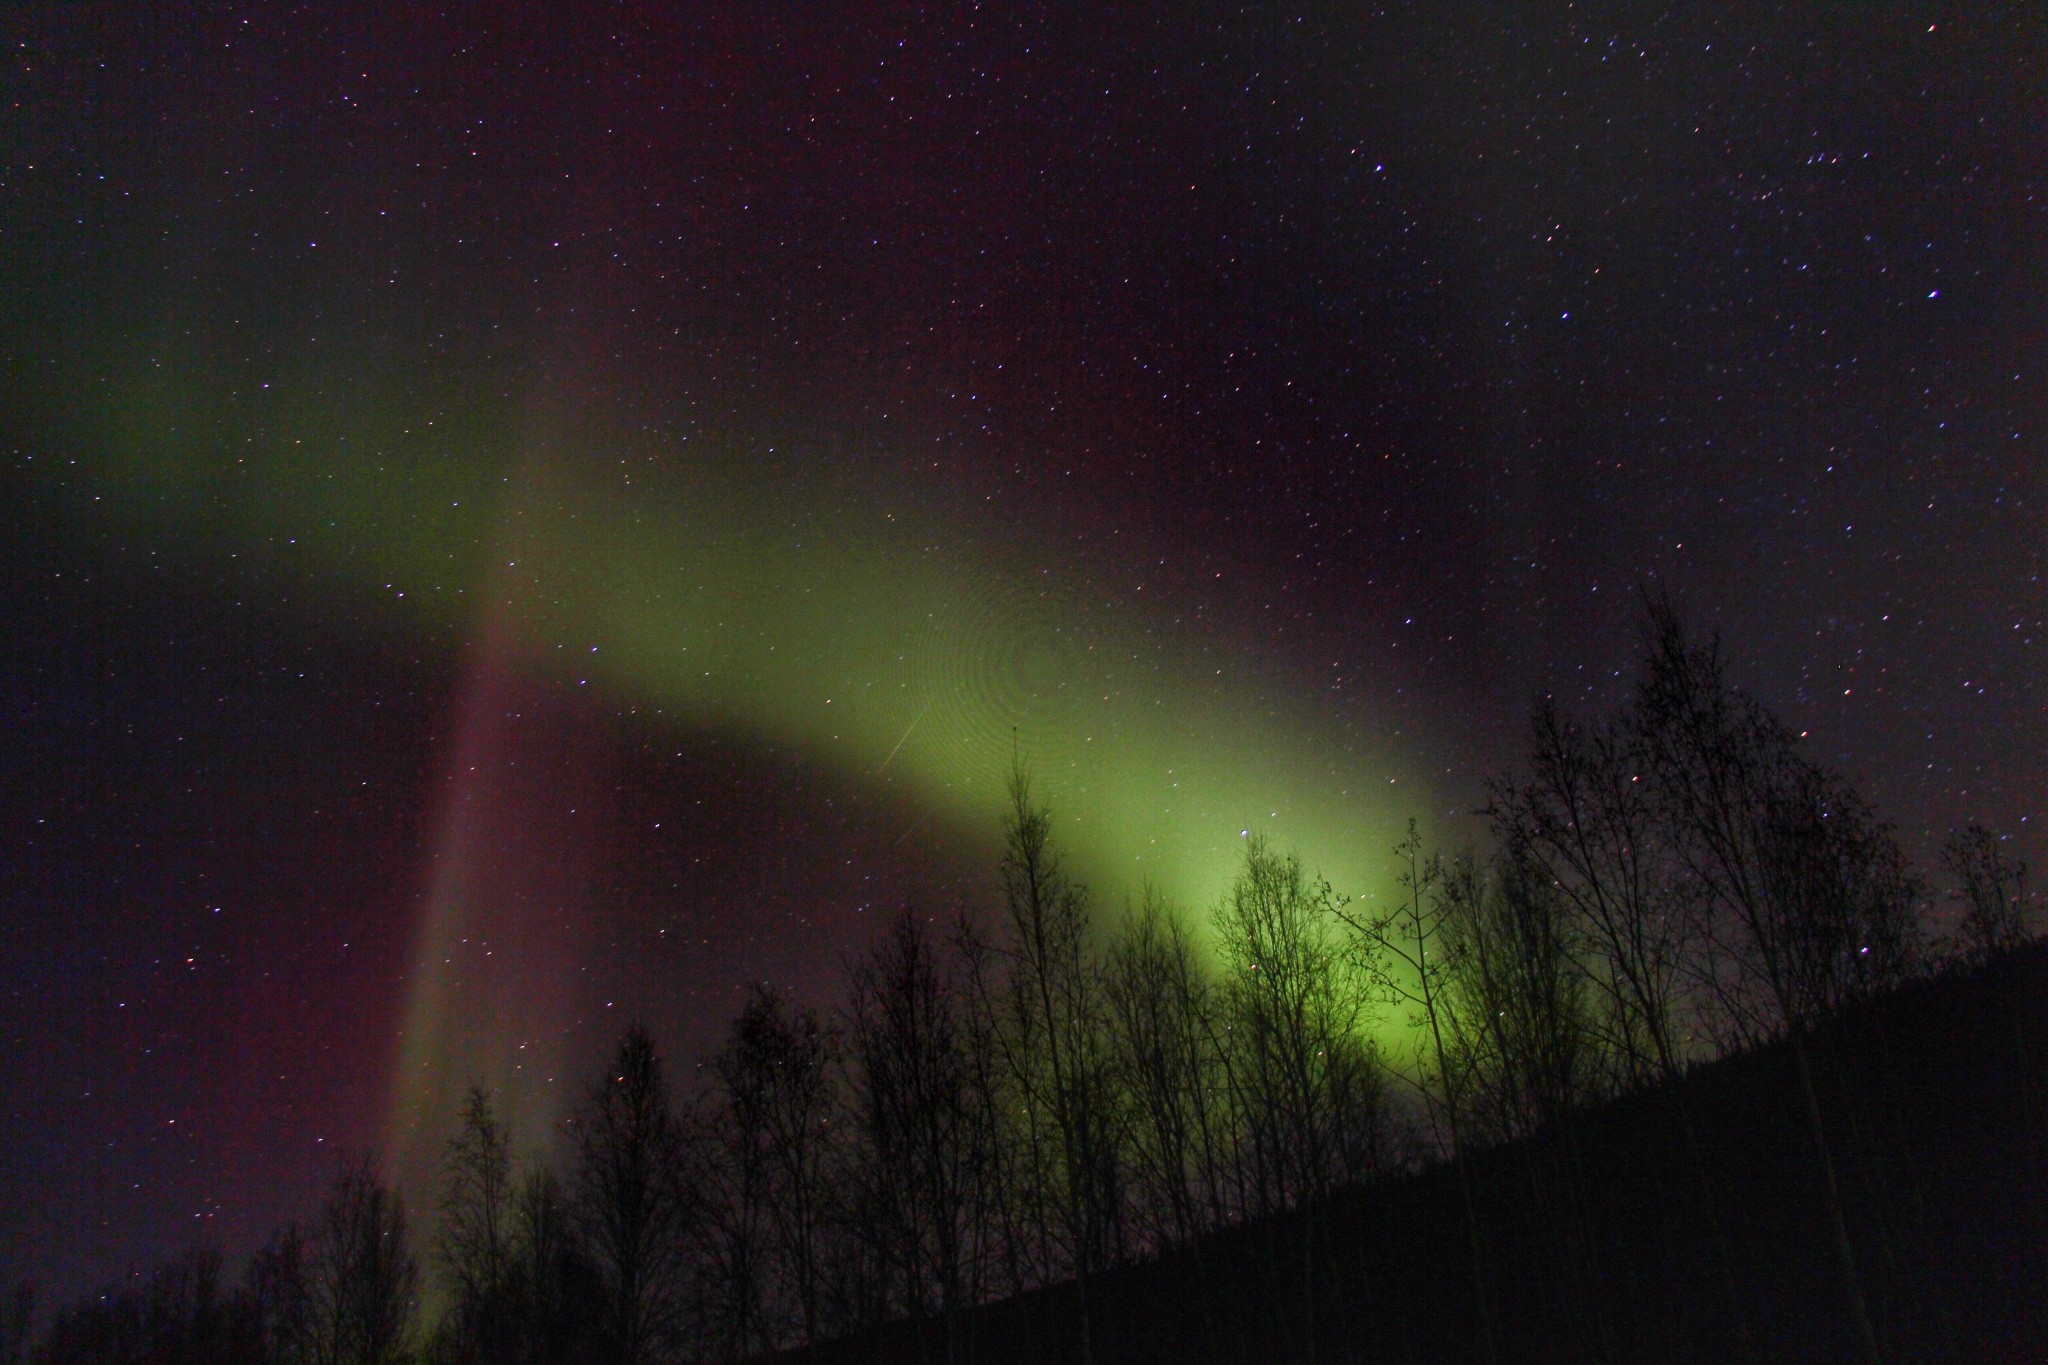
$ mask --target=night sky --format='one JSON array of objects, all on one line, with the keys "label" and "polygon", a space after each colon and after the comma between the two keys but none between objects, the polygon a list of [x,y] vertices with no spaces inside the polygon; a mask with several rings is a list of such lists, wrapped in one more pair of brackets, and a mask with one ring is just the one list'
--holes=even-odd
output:
[{"label": "night sky", "polygon": [[420,8],[8,5],[0,182],[0,1279],[32,1274],[59,1298],[206,1239],[235,1252],[311,1204],[343,1155],[377,1150],[417,1203],[461,1082],[493,1084],[534,1156],[626,1021],[649,1019],[687,1077],[753,979],[823,1002],[883,914],[987,902],[1003,774],[1027,761],[1106,917],[1146,879],[1204,909],[1250,830],[1295,846],[1349,895],[1382,891],[1407,817],[1443,841],[1477,838],[1484,777],[1511,764],[1532,696],[1605,706],[1622,694],[1644,584],[1724,634],[1732,671],[1869,793],[1923,868],[1950,826],[1982,818],[2048,864],[2043,319],[2048,317],[2047,45],[2039,6],[1431,5],[1238,10],[1197,6],[559,5]]}]

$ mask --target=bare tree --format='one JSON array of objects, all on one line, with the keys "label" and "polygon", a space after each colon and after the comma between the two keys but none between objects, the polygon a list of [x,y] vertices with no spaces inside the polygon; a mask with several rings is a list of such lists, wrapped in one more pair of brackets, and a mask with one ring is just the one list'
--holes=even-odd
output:
[{"label": "bare tree", "polygon": [[1047,1218],[1077,1283],[1083,1362],[1092,1360],[1093,1330],[1090,1278],[1120,1255],[1123,1230],[1121,1124],[1107,1035],[1102,975],[1092,949],[1086,890],[1068,877],[1052,840],[1050,813],[1032,800],[1028,778],[1021,770],[1012,774],[1010,817],[1000,869],[1005,896],[1006,930],[1003,946],[1009,990],[1002,1040],[1013,1082],[1032,1125],[1042,1118],[1049,1131],[1041,1172]]},{"label": "bare tree", "polygon": [[1798,755],[1794,738],[1761,703],[1727,685],[1717,636],[1695,645],[1667,600],[1649,603],[1649,655],[1632,714],[1669,836],[1704,896],[1708,928],[1735,977],[1715,982],[1739,1021],[1747,1014],[1752,1032],[1788,1034],[1836,1246],[1849,1314],[1865,1360],[1882,1359],[1842,1207],[1837,1168],[1814,1087],[1809,1036],[1822,1019],[1858,991],[1900,980],[1918,956],[1911,889],[1890,833],[1844,782]]},{"label": "bare tree", "polygon": [[532,1171],[518,1187],[512,1204],[511,1277],[515,1290],[517,1334],[510,1358],[522,1365],[554,1365],[572,1360],[595,1334],[594,1307],[601,1299],[601,1281],[581,1248],[573,1211],[554,1173],[544,1168]]},{"label": "bare tree", "polygon": [[958,1025],[972,1111],[981,1151],[976,1162],[981,1208],[979,1254],[970,1260],[971,1294],[976,1301],[985,1293],[1017,1294],[1047,1282],[1051,1241],[1043,1195],[1047,1165],[1046,1123],[1019,1098],[1011,1054],[1010,996],[1004,951],[983,926],[963,913],[954,921],[949,944],[960,966]]},{"label": "bare tree", "polygon": [[514,1300],[514,1201],[507,1136],[484,1089],[473,1086],[465,1098],[461,1122],[444,1155],[440,1226],[436,1246],[437,1259],[454,1292],[454,1305],[443,1327],[447,1340],[443,1349],[458,1360],[501,1361],[512,1356],[518,1306]]},{"label": "bare tree", "polygon": [[1455,998],[1450,1020],[1471,1060],[1464,1068],[1473,1092],[1469,1107],[1502,1141],[1557,1128],[1600,1089],[1592,1073],[1594,1030],[1589,1003],[1590,983],[1577,962],[1574,922],[1556,884],[1532,866],[1502,855],[1489,870],[1470,852],[1454,857],[1443,870],[1446,923],[1447,992]]},{"label": "bare tree", "polygon": [[241,1294],[250,1307],[259,1358],[277,1365],[305,1365],[314,1359],[312,1247],[300,1225],[289,1222],[274,1232],[252,1257],[244,1273]]},{"label": "bare tree", "polygon": [[1196,1281],[1190,1298],[1200,1305],[1209,1357],[1218,1352],[1208,1235],[1224,1226],[1228,1217],[1226,1177],[1231,1130],[1215,999],[1189,925],[1178,911],[1148,886],[1108,952],[1105,992],[1123,1089],[1132,1111],[1129,1160],[1134,1172],[1134,1204],[1142,1235],[1156,1254],[1186,1248]]},{"label": "bare tree", "polygon": [[712,1065],[717,1087],[703,1113],[705,1136],[702,1236],[707,1251],[701,1271],[710,1279],[703,1330],[713,1356],[738,1362],[772,1347],[770,1298],[774,1288],[772,1231],[773,1159],[765,1113],[771,1081],[752,1045],[758,1041],[758,1023],[744,1011]]},{"label": "bare tree", "polygon": [[1130,1149],[1139,1185],[1139,1204],[1153,1248],[1163,1250],[1189,1245],[1223,1225],[1228,1215],[1224,1168],[1228,1159],[1230,1131],[1215,1014],[1217,1005],[1189,924],[1149,886],[1109,951],[1105,994],[1116,1036],[1124,1087],[1135,1112],[1136,1138]]},{"label": "bare tree", "polygon": [[407,1245],[405,1214],[397,1194],[382,1183],[375,1164],[366,1158],[339,1173],[313,1228],[310,1357],[318,1365],[385,1365],[404,1360],[412,1344],[419,1278],[417,1263]]},{"label": "bare tree", "polygon": [[1218,952],[1224,966],[1222,1000],[1229,1037],[1225,1069],[1243,1130],[1251,1213],[1267,1217],[1296,1207],[1308,1210],[1300,1222],[1301,1349],[1312,1360],[1315,1347],[1316,1207],[1341,1180],[1346,1115],[1338,1107],[1340,1092],[1354,1099],[1362,1068],[1348,1064],[1360,1043],[1366,997],[1349,979],[1351,958],[1338,938],[1340,899],[1326,881],[1308,876],[1298,856],[1276,854],[1262,837],[1251,836],[1240,871],[1215,912]]},{"label": "bare tree", "polygon": [[973,1062],[964,1045],[958,984],[939,959],[939,946],[920,914],[906,908],[871,952],[853,966],[847,1030],[855,1122],[864,1147],[862,1169],[869,1236],[883,1275],[883,1300],[911,1318],[940,1313],[946,1322],[949,1356],[958,1353],[958,1315],[970,1305],[989,1198],[985,1175],[989,1140],[975,1091]]},{"label": "bare tree", "polygon": [[[1686,1145],[1695,1208],[1714,1250],[1725,1323],[1737,1356],[1754,1357],[1745,1304],[1738,1294],[1718,1203],[1681,1076],[1699,1050],[1695,994],[1728,985],[1715,977],[1716,960],[1705,952],[1698,892],[1674,846],[1659,798],[1652,759],[1631,715],[1587,726],[1563,716],[1546,697],[1532,710],[1527,774],[1492,783],[1488,814],[1500,850],[1499,881],[1503,897],[1519,907],[1517,932],[1507,941],[1538,954],[1524,966],[1538,975],[1521,983],[1536,990],[1536,1016],[1520,1020],[1544,1032],[1563,1022],[1543,989],[1554,954],[1569,961],[1583,987],[1582,1020],[1592,1028],[1575,1049],[1579,1085],[1637,1087],[1660,1081]],[[1556,1121],[1561,1094],[1551,1093],[1543,1121]],[[1505,1023],[1517,1013],[1482,1015]],[[1553,1081],[1568,1079],[1553,1067]]]},{"label": "bare tree", "polygon": [[1974,822],[1950,834],[1942,850],[1943,866],[1957,881],[1964,908],[1963,939],[1969,954],[1984,960],[2023,943],[2027,937],[2027,863],[2009,858],[2001,848],[2002,840],[1983,825]]},{"label": "bare tree", "polygon": [[1759,701],[1727,684],[1717,637],[1693,644],[1669,602],[1649,603],[1649,653],[1632,716],[1666,837],[1701,893],[1706,928],[1734,971],[1733,981],[1715,979],[1730,1012],[1746,1020],[1752,1037],[1784,1031],[1798,1039],[1822,1018],[1863,990],[1898,983],[1917,967],[1919,948],[1913,889],[1892,834],[1844,780],[1799,755],[1795,738]]},{"label": "bare tree", "polygon": [[[259,1365],[261,1343],[244,1300],[224,1290],[219,1250],[203,1246],[157,1268],[140,1288],[106,1293],[61,1312],[30,1358],[42,1365],[107,1365],[132,1361],[161,1365]],[[8,1326],[17,1332],[26,1328],[26,1319],[19,1319]],[[17,1296],[16,1313],[29,1306]]]},{"label": "bare tree", "polygon": [[821,1246],[833,1202],[831,1185],[845,1120],[840,1097],[833,1085],[833,1066],[839,1043],[813,1009],[792,1007],[771,994],[763,996],[754,1053],[768,1066],[772,1083],[767,1086],[764,1119],[773,1153],[776,1196],[773,1212],[779,1254],[805,1341],[819,1340],[823,1323]]},{"label": "bare tree", "polygon": [[1465,1085],[1466,1140],[1513,1143],[1548,1251],[1529,1267],[1546,1287],[1543,1300],[1562,1315],[1583,1353],[1599,1359],[1611,1349],[1600,1303],[1600,1234],[1589,1215],[1590,1198],[1578,1150],[1576,1118],[1581,1107],[1603,1090],[1595,1074],[1594,993],[1580,964],[1570,903],[1539,868],[1504,851],[1486,864],[1468,850],[1441,865],[1440,893],[1444,909],[1446,1025]]},{"label": "bare tree", "polygon": [[689,1192],[685,1136],[668,1098],[661,1061],[647,1030],[636,1025],[625,1034],[605,1075],[574,1124],[579,1156],[574,1214],[597,1281],[599,1308],[598,1332],[608,1358],[620,1365],[637,1365],[657,1358],[684,1328],[689,1286],[689,1238],[694,1210]]},{"label": "bare tree", "polygon": [[1510,875],[1524,892],[1561,897],[1573,923],[1558,945],[1581,962],[1587,983],[1598,995],[1606,1053],[1622,1085],[1675,1080],[1686,1063],[1684,993],[1693,935],[1687,895],[1659,821],[1648,756],[1625,725],[1582,726],[1560,715],[1547,699],[1538,703],[1531,717],[1529,771],[1524,779],[1493,783],[1489,814]]},{"label": "bare tree", "polygon": [[714,1110],[716,1193],[708,1212],[722,1284],[726,1341],[738,1357],[798,1340],[817,1340],[821,1321],[820,1248],[829,1196],[826,1184],[837,1115],[829,1068],[833,1044],[814,1011],[792,1008],[771,987],[755,986],[712,1066],[717,1086]]},{"label": "bare tree", "polygon": [[1249,837],[1243,865],[1215,914],[1218,952],[1224,966],[1222,1001],[1231,1035],[1230,1074],[1250,1148],[1252,1213],[1278,1212],[1325,1196],[1340,1178],[1338,1118],[1331,1086],[1330,1060],[1362,1029],[1365,998],[1350,982],[1347,955],[1337,936],[1340,899],[1326,882],[1308,876],[1297,855],[1275,853],[1262,837]]},{"label": "bare tree", "polygon": [[1460,1034],[1454,986],[1457,944],[1450,927],[1460,887],[1446,884],[1446,871],[1439,857],[1424,857],[1421,836],[1412,818],[1404,838],[1394,851],[1402,894],[1398,904],[1370,917],[1338,911],[1354,933],[1353,950],[1361,967],[1386,1004],[1407,1008],[1420,1036],[1413,1079],[1433,1115],[1447,1128],[1466,1221],[1484,1349],[1489,1361],[1497,1359],[1492,1303],[1482,1239],[1468,1166],[1468,1104],[1472,1058],[1457,1045]]}]

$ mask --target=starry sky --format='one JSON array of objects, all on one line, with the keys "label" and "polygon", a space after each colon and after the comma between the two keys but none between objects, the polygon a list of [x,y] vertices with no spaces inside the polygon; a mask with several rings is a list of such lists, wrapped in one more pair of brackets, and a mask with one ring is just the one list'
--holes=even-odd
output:
[{"label": "starry sky", "polygon": [[1148,880],[1198,910],[1218,894],[1244,832],[1267,832],[1360,897],[1388,884],[1388,850],[1411,815],[1442,841],[1476,838],[1484,778],[1510,765],[1532,696],[1602,707],[1622,694],[1642,584],[1724,633],[1732,670],[1871,796],[1924,868],[1950,826],[1982,818],[2047,863],[2042,324],[2048,305],[2043,16],[2032,6],[1307,5],[777,5],[10,6],[0,11],[0,716],[0,1277],[37,1276],[59,1298],[205,1239],[236,1252],[307,1206],[343,1155],[376,1150],[417,1200],[461,1082],[496,1087],[533,1157],[628,1019],[649,1019],[687,1071],[754,979],[824,1002],[882,914],[987,902],[1003,774],[1027,761],[1106,917]]}]

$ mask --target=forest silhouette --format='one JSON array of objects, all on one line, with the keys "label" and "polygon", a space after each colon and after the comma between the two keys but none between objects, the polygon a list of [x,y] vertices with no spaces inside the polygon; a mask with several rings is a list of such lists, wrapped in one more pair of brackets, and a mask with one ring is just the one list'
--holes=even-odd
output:
[{"label": "forest silhouette", "polygon": [[2026,1357],[2048,1338],[2048,1197],[2040,1059],[2048,1053],[2047,965],[2025,867],[1978,825],[1949,837],[1937,882],[1911,869],[1891,828],[1757,699],[1729,684],[1718,638],[1692,638],[1667,600],[1650,599],[1633,694],[1594,717],[1536,704],[1521,766],[1488,784],[1486,850],[1431,849],[1412,826],[1395,850],[1399,894],[1383,905],[1341,897],[1295,854],[1248,835],[1236,878],[1202,923],[1151,891],[1112,915],[1063,866],[1050,814],[1022,770],[1012,779],[997,906],[904,910],[848,969],[843,1003],[825,1012],[755,987],[692,1094],[679,1096],[650,1033],[632,1027],[570,1121],[561,1169],[516,1166],[491,1094],[472,1089],[443,1163],[435,1238],[414,1247],[402,1203],[368,1160],[343,1170],[316,1216],[278,1230],[237,1274],[204,1250],[56,1314],[38,1335],[26,1289],[0,1307],[0,1362],[329,1365],[739,1361],[779,1352],[813,1362],[1302,1361],[1982,1360]]}]

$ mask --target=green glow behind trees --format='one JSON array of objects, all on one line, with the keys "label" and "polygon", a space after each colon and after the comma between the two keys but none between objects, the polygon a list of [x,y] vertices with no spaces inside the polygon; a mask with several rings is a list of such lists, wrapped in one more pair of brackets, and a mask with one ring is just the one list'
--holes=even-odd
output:
[{"label": "green glow behind trees", "polygon": [[[1251,652],[1207,603],[1169,600],[1138,555],[905,476],[902,454],[846,439],[677,428],[585,383],[545,380],[492,357],[446,359],[423,347],[255,363],[198,344],[102,364],[101,404],[64,416],[80,465],[51,475],[53,501],[176,556],[284,575],[321,611],[467,653],[472,667],[546,676],[615,705],[804,755],[926,810],[931,830],[995,851],[1013,763],[1027,761],[1060,814],[1057,836],[1075,872],[1108,905],[1146,885],[1184,904],[1207,905],[1229,884],[1249,833],[1295,849],[1347,897],[1383,886],[1388,831],[1434,801],[1421,758],[1426,739],[1354,699],[1341,709],[1313,678]],[[516,1043],[544,1031],[551,999],[540,977],[575,971],[568,961],[459,991],[446,963],[460,939],[508,930],[475,876],[490,795],[451,752],[452,784],[430,866],[396,1065],[390,1140],[393,1167],[409,1188],[432,1171],[444,1113],[466,1074],[508,1080]],[[519,1145],[552,1128],[550,1102],[506,1109]],[[477,1046],[502,1055],[479,1068]]]}]

